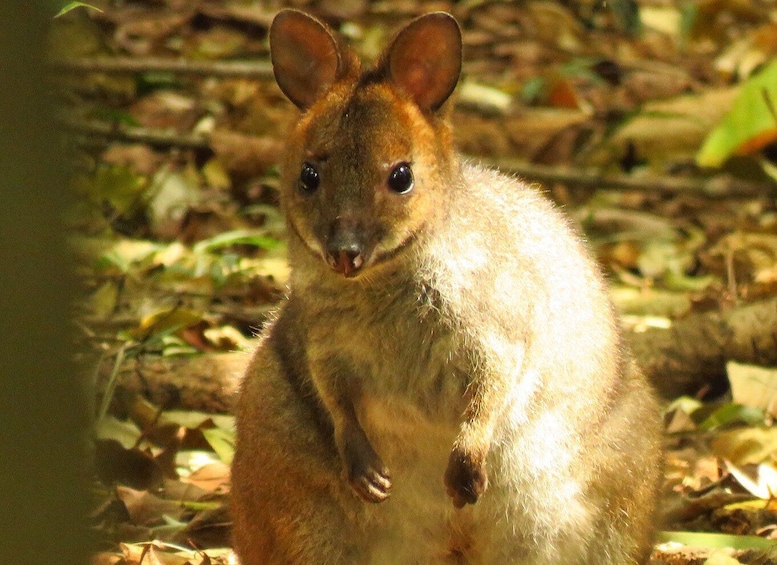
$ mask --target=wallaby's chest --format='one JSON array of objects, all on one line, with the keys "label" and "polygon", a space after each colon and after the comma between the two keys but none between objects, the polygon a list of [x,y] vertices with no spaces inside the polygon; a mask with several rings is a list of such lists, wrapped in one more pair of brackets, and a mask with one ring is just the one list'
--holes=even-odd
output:
[{"label": "wallaby's chest", "polygon": [[352,368],[362,396],[369,402],[409,405],[420,414],[436,418],[461,414],[459,409],[467,383],[467,363],[459,336],[444,319],[430,294],[414,287],[372,293],[355,293],[350,296],[340,296],[335,300],[325,295],[319,298],[318,307],[308,313],[308,346],[314,355],[335,356],[341,358]]}]

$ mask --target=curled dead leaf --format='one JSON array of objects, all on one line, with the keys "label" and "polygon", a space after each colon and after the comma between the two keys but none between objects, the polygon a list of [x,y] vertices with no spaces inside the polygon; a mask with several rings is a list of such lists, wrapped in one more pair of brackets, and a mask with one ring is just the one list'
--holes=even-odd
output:
[{"label": "curled dead leaf", "polygon": [[277,164],[280,160],[282,149],[282,143],[276,138],[251,136],[230,131],[220,130],[215,130],[211,137],[211,145],[218,158],[231,175],[245,179],[257,177],[263,174],[272,166]]}]

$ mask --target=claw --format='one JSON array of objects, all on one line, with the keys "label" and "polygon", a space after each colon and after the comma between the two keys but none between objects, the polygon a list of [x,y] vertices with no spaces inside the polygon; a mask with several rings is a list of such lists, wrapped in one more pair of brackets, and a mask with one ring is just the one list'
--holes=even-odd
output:
[{"label": "claw", "polygon": [[361,429],[353,430],[345,444],[343,452],[343,461],[347,480],[356,493],[365,501],[373,503],[380,503],[389,497],[392,484],[389,470],[374,450]]},{"label": "claw", "polygon": [[359,496],[368,502],[377,503],[384,501],[390,496],[391,484],[390,476],[387,469],[383,467],[381,472],[369,467],[361,472],[353,474],[349,481],[351,485]]},{"label": "claw", "polygon": [[366,474],[359,477],[351,482],[352,486],[359,496],[367,502],[378,503],[382,502],[390,496],[391,482],[386,470],[382,473],[370,469]]}]

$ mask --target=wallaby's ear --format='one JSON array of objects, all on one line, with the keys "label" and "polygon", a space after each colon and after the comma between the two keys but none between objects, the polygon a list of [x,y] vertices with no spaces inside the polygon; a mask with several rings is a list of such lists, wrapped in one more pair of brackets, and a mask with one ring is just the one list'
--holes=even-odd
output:
[{"label": "wallaby's ear", "polygon": [[461,70],[462,54],[462,42],[460,29],[456,21],[451,15],[444,12],[435,12],[417,18],[401,30],[387,50],[382,61],[390,79],[410,96],[423,111],[433,111],[438,109],[449,97],[457,84]]},{"label": "wallaby's ear", "polygon": [[345,65],[342,59],[338,42],[326,25],[314,18],[299,11],[287,9],[278,13],[273,20],[269,32],[272,66],[277,83],[286,96],[301,109],[309,108],[329,87],[345,73]]}]

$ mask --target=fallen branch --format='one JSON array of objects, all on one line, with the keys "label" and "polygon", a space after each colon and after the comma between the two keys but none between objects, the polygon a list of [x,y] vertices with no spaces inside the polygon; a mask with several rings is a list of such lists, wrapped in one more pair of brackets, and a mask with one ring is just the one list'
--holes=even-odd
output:
[{"label": "fallen branch", "polygon": [[51,69],[58,72],[83,73],[91,73],[126,74],[152,72],[181,74],[185,75],[211,77],[236,78],[273,79],[272,64],[268,60],[245,61],[195,61],[183,59],[155,58],[106,57],[105,58],[56,59],[49,62]]},{"label": "fallen branch", "polygon": [[91,120],[86,121],[66,118],[58,120],[64,130],[77,134],[132,143],[142,143],[157,147],[175,147],[193,149],[204,149],[210,147],[210,139],[208,135],[196,134],[182,134],[177,132],[148,128],[129,126],[118,123],[112,123],[103,121]]},{"label": "fallen branch", "polygon": [[[141,358],[130,359],[122,367],[119,374],[118,397],[124,397],[127,392],[141,394],[157,405],[172,409],[178,408],[213,413],[226,413],[231,411],[233,399],[250,357],[246,352],[233,352],[189,357]],[[101,365],[101,377],[106,378],[111,364],[106,362]]]},{"label": "fallen branch", "polygon": [[640,365],[663,396],[670,398],[685,394],[693,395],[704,388],[726,382],[726,362],[731,361],[766,366],[777,366],[777,297],[723,312],[716,311],[688,316],[676,322],[668,329],[650,329],[643,333],[630,334],[630,340],[633,351]]},{"label": "fallen branch", "polygon": [[[693,395],[718,380],[725,382],[725,363],[731,360],[766,366],[777,366],[777,298],[727,311],[692,315],[675,323],[670,330],[654,329],[641,333],[627,335],[640,365],[662,395],[669,399],[684,394]],[[174,405],[181,408],[211,412],[229,412],[242,375],[250,356],[245,351],[193,357],[129,360],[120,371],[120,387],[126,390],[143,393],[155,403],[164,406]],[[104,363],[107,373],[111,363]]]}]

